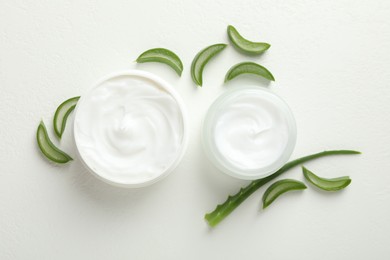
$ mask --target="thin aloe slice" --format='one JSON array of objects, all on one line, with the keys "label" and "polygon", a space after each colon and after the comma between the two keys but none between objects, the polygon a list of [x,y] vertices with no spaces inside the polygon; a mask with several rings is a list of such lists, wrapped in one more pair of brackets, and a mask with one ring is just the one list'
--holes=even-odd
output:
[{"label": "thin aloe slice", "polygon": [[262,66],[256,63],[252,62],[243,62],[237,64],[230,68],[225,77],[225,82],[227,82],[235,78],[240,75],[245,74],[251,74],[259,76],[267,79],[273,81],[275,81],[274,77],[269,70]]},{"label": "thin aloe slice", "polygon": [[227,28],[227,30],[228,36],[232,43],[235,48],[242,52],[247,53],[245,54],[257,55],[262,53],[269,49],[271,45],[267,43],[261,42],[253,42],[246,39],[240,35],[236,28],[231,25],[230,24]]},{"label": "thin aloe slice", "polygon": [[265,192],[262,198],[263,204],[263,209],[267,208],[267,207],[281,195],[287,192],[295,190],[302,190],[307,188],[305,184],[299,181],[294,180],[290,179],[283,179],[285,180],[281,180],[274,183],[270,186],[268,188]]},{"label": "thin aloe slice", "polygon": [[43,121],[41,121],[38,127],[36,136],[38,145],[40,149],[47,159],[48,159],[54,162],[62,164],[70,161],[73,160],[70,156],[55,146],[51,141],[48,135],[47,130]]},{"label": "thin aloe slice", "polygon": [[345,176],[341,177],[328,179],[329,178],[323,178],[316,175],[315,174],[304,167],[302,167],[303,172],[305,179],[309,181],[310,183],[319,188],[326,191],[337,191],[343,189],[348,186],[351,182],[351,180],[349,176]]},{"label": "thin aloe slice", "polygon": [[66,126],[67,119],[70,114],[75,108],[78,101],[80,97],[78,96],[69,99],[60,104],[57,109],[54,116],[53,123],[55,133],[60,140],[61,138]]},{"label": "thin aloe slice", "polygon": [[153,48],[155,49],[150,49],[144,52],[138,57],[136,61],[137,63],[154,62],[158,62],[163,63],[169,66],[175,70],[180,77],[181,75],[183,70],[183,66],[182,62],[178,56],[173,52],[167,49],[163,48]]},{"label": "thin aloe slice", "polygon": [[203,81],[202,77],[204,68],[206,64],[207,64],[209,60],[226,48],[227,44],[216,44],[207,47],[201,50],[194,58],[192,62],[191,69],[191,75],[193,80],[198,86],[202,86]]},{"label": "thin aloe slice", "polygon": [[315,159],[324,157],[328,156],[341,155],[351,155],[360,154],[360,152],[351,150],[331,150],[329,151],[325,151],[299,158],[295,160],[291,161],[286,164],[280,169],[271,175],[267,177],[261,179],[255,180],[246,186],[241,188],[236,194],[228,196],[228,197],[224,202],[220,204],[211,212],[205,214],[205,219],[211,227],[215,227],[228,216],[240,205],[248,198],[257,190],[267,183],[281,175],[287,171],[294,167]]}]

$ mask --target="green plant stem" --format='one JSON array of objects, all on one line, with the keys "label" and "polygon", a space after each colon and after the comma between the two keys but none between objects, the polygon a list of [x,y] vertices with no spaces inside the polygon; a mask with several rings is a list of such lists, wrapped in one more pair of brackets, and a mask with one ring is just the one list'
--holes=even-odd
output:
[{"label": "green plant stem", "polygon": [[360,154],[360,152],[351,150],[332,150],[330,151],[325,151],[303,157],[297,159],[287,163],[280,169],[271,175],[267,177],[260,179],[252,181],[248,186],[241,188],[239,192],[232,196],[229,196],[225,202],[217,206],[215,210],[205,215],[205,219],[211,227],[215,227],[218,224],[230,214],[235,209],[252,194],[258,189],[270,181],[276,178],[285,172],[294,167],[301,164],[317,158],[333,155],[341,155],[356,154]]}]

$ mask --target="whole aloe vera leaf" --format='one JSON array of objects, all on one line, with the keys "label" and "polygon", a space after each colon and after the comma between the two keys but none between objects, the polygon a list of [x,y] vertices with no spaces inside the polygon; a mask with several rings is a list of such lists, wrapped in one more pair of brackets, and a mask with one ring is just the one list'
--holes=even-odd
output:
[{"label": "whole aloe vera leaf", "polygon": [[217,206],[215,210],[205,215],[205,219],[211,227],[215,227],[233,211],[254,192],[265,184],[274,179],[295,166],[300,165],[311,160],[327,156],[336,155],[341,155],[360,154],[360,152],[351,150],[332,150],[328,151],[325,151],[303,157],[297,159],[287,163],[280,169],[271,175],[267,177],[260,179],[252,181],[249,185],[240,189],[239,192],[232,196],[228,196],[227,200],[223,203]]}]

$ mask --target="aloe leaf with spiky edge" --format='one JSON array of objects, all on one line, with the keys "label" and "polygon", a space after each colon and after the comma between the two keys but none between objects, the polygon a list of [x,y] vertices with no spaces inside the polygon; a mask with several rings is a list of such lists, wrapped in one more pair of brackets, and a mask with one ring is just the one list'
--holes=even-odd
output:
[{"label": "aloe leaf with spiky edge", "polygon": [[280,169],[271,175],[267,177],[260,179],[252,181],[248,186],[241,188],[237,194],[228,197],[228,198],[225,202],[217,206],[215,210],[205,215],[205,219],[211,227],[215,227],[233,211],[254,192],[265,184],[279,176],[290,169],[298,165],[302,164],[311,160],[327,156],[335,155],[339,155],[360,154],[360,152],[351,150],[332,150],[328,151],[325,151],[303,157],[297,159],[287,163]]}]

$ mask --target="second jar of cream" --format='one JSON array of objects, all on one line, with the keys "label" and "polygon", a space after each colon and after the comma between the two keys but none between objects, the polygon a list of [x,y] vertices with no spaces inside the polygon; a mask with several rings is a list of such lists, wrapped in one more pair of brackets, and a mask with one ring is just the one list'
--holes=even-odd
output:
[{"label": "second jar of cream", "polygon": [[222,171],[234,177],[242,179],[251,180],[262,178],[270,175],[279,169],[287,162],[293,151],[296,141],[296,124],[292,113],[289,107],[280,97],[265,89],[257,87],[244,87],[230,90],[220,96],[210,107],[204,120],[202,130],[202,140],[205,151],[210,160]]}]

